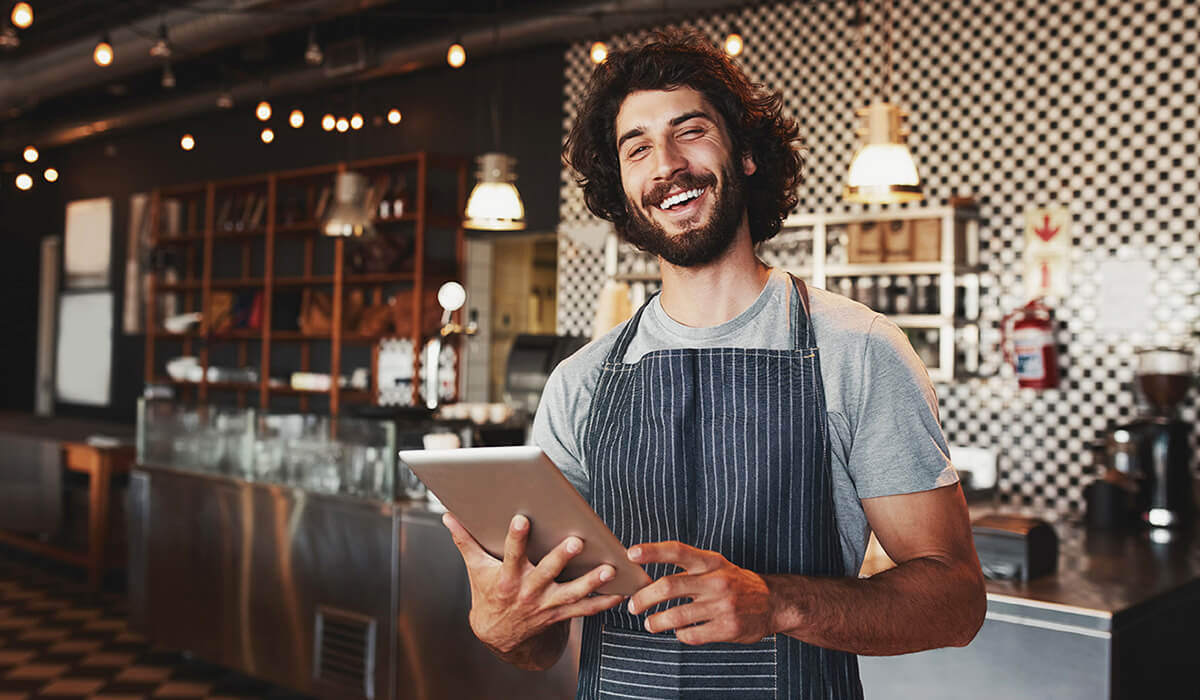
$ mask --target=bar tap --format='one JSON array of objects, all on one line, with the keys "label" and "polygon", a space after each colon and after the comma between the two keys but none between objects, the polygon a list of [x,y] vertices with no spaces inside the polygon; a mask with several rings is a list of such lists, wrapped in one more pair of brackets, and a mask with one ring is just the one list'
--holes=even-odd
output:
[{"label": "bar tap", "polygon": [[460,283],[451,280],[440,287],[438,293],[438,302],[444,309],[439,333],[432,338],[425,348],[425,356],[423,364],[425,368],[424,385],[425,406],[434,411],[438,406],[439,368],[442,346],[445,340],[454,335],[472,336],[477,333],[478,326],[476,318],[476,312],[472,311],[471,318],[465,326],[452,321],[452,313],[464,305],[466,298],[466,291]]}]

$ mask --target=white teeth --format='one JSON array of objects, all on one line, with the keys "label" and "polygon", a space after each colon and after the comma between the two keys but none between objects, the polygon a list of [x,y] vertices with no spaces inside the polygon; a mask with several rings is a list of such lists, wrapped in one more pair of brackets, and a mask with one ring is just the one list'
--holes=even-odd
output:
[{"label": "white teeth", "polygon": [[662,209],[669,209],[682,202],[698,197],[702,192],[704,188],[698,188],[679,193],[663,200],[659,206]]}]

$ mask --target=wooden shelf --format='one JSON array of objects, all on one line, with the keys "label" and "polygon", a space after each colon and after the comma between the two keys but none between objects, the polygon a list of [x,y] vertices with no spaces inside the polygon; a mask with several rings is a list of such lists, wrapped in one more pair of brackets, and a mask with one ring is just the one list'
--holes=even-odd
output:
[{"label": "wooden shelf", "polygon": [[[299,371],[312,371],[314,350],[310,343],[328,343],[328,360],[320,359],[320,370],[335,376],[348,373],[342,349],[351,344],[371,346],[381,338],[354,333],[306,333],[293,330],[233,329],[218,333],[201,333],[198,326],[184,333],[166,333],[155,311],[163,294],[186,292],[192,299],[189,308],[205,305],[217,290],[243,290],[262,293],[265,302],[285,289],[335,291],[331,323],[343,324],[348,288],[376,288],[368,297],[382,297],[378,288],[393,285],[423,298],[444,279],[462,279],[465,242],[460,212],[466,197],[470,162],[465,158],[416,152],[158,189],[151,201],[152,236],[157,246],[178,246],[180,254],[171,263],[182,280],[167,282],[156,274],[146,294],[145,377],[151,382],[156,376],[155,345],[158,340],[182,341],[187,354],[194,354],[201,366],[209,367],[211,352],[224,342],[237,344],[239,366],[256,366],[263,376],[270,376],[272,344],[299,343]],[[381,175],[384,170],[404,170],[412,197],[403,216],[373,221],[382,231],[412,233],[412,252],[399,264],[405,269],[395,272],[352,274],[346,265],[353,241],[322,236],[320,219],[291,220],[296,213],[311,216],[319,192],[334,185],[335,175],[346,170]],[[300,396],[300,410],[307,410],[306,398],[331,392],[298,391],[286,386],[270,386],[263,392],[261,382],[168,382],[176,386],[202,387],[196,392],[202,396],[207,389],[238,392],[238,404],[246,404],[249,392],[262,410],[270,410],[273,395]],[[173,237],[161,237],[165,197],[186,199],[188,210],[187,231]],[[340,402],[374,400],[374,385],[370,391],[339,389],[329,404],[330,415],[338,415]],[[429,259],[432,236],[446,237],[445,229],[453,230],[453,259]],[[239,276],[213,279],[213,258],[235,263],[238,251],[229,248],[240,248],[241,267],[227,270]],[[412,328],[428,327],[430,311],[421,306]],[[268,326],[288,321],[271,318],[273,304],[263,303],[263,323]],[[258,223],[250,230],[224,230],[224,225]],[[253,217],[245,216],[251,192],[256,199]],[[431,182],[446,183],[443,192],[430,193]],[[243,246],[213,247],[212,241],[235,242]],[[418,345],[424,337],[416,330],[407,336]],[[248,244],[262,242],[257,258]],[[302,245],[278,243],[288,237]],[[246,347],[246,341],[258,341],[259,347]],[[303,274],[279,275],[280,269]],[[445,201],[432,211],[432,201]],[[303,264],[296,248],[303,247]]]}]

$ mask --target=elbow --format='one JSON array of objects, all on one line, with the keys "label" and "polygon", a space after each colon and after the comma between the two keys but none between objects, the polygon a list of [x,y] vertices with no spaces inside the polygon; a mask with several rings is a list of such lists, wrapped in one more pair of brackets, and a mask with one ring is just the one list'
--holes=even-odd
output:
[{"label": "elbow", "polygon": [[987,600],[983,574],[976,564],[964,576],[964,592],[960,616],[961,624],[953,646],[964,647],[972,642],[981,628],[986,616]]}]

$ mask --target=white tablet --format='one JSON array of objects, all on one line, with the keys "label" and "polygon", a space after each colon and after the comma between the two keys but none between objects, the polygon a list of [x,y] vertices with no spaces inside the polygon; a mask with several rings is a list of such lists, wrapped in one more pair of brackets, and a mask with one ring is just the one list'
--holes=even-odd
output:
[{"label": "white tablet", "polygon": [[531,524],[526,554],[535,564],[568,536],[578,536],[584,543],[584,550],[569,561],[559,580],[574,579],[607,562],[617,570],[615,578],[597,590],[601,593],[630,595],[651,582],[644,570],[626,558],[626,549],[572,485],[538,447],[517,446],[435,450],[400,451],[399,457],[460,521],[486,551],[502,559],[505,540],[511,520],[517,513],[525,515]]}]

